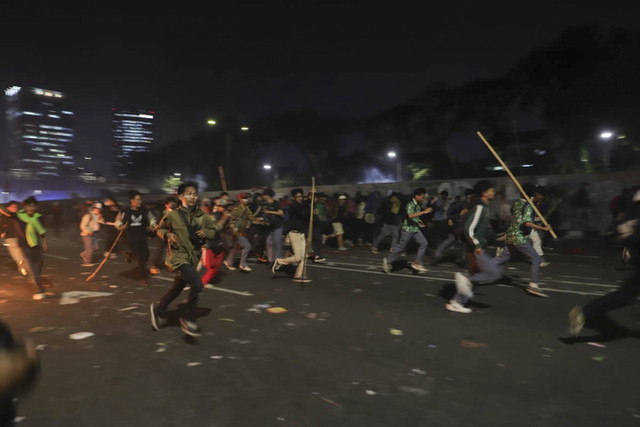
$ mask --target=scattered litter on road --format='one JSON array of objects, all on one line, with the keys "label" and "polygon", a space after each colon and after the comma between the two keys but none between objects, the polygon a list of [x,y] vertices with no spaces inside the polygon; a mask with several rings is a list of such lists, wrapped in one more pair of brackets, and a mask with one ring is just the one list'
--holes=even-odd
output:
[{"label": "scattered litter on road", "polygon": [[460,345],[461,347],[466,348],[484,348],[488,347],[488,344],[484,343],[477,342],[464,339],[466,340],[461,340]]},{"label": "scattered litter on road", "polygon": [[368,395],[373,396],[371,395],[376,395],[377,393],[375,391],[371,390],[367,390],[364,392]]},{"label": "scattered litter on road", "polygon": [[316,319],[317,317],[317,313],[307,313],[306,317],[310,319]]},{"label": "scattered litter on road", "polygon": [[435,296],[435,295],[428,293],[424,293],[422,294],[428,297],[432,297]]},{"label": "scattered litter on road", "polygon": [[60,300],[59,304],[61,305],[74,304],[79,303],[80,299],[87,298],[93,298],[109,296],[115,295],[113,293],[109,292],[82,291],[68,291],[60,294]]},{"label": "scattered litter on road", "polygon": [[501,367],[506,367],[506,365],[501,363],[497,363],[496,366]]},{"label": "scattered litter on road", "polygon": [[47,332],[52,331],[56,329],[56,327],[48,327],[39,326],[29,329],[29,332],[33,333],[38,332]]},{"label": "scattered litter on road", "polygon": [[605,356],[601,355],[597,355],[591,358],[594,360],[597,361],[603,361],[605,360]]},{"label": "scattered litter on road", "polygon": [[39,344],[41,345],[37,345],[35,348],[36,351],[44,351],[46,349],[47,345],[45,344]]},{"label": "scattered litter on road", "polygon": [[186,366],[191,367],[198,366],[202,364],[199,362],[188,362]]},{"label": "scattered litter on road", "polygon": [[422,389],[414,387],[406,386],[402,386],[398,388],[402,391],[403,391],[416,394],[421,396],[429,394],[428,392]]},{"label": "scattered litter on road", "polygon": [[94,333],[90,332],[76,332],[78,333],[70,334],[69,337],[70,338],[74,340],[81,340],[95,335]]},{"label": "scattered litter on road", "polygon": [[354,385],[359,385],[360,383],[355,381],[351,383]]},{"label": "scattered litter on road", "polygon": [[14,423],[19,423],[25,420],[26,418],[26,416],[16,416],[13,420]]},{"label": "scattered litter on road", "polygon": [[231,322],[235,322],[235,320],[234,319],[226,318],[220,318],[217,320],[222,321]]},{"label": "scattered litter on road", "polygon": [[547,351],[551,351],[549,352],[555,351],[551,348],[545,347],[541,347],[542,350]]},{"label": "scattered litter on road", "polygon": [[210,356],[210,358],[215,360],[219,360],[224,358],[224,356],[220,355],[212,355],[214,356]]},{"label": "scattered litter on road", "polygon": [[266,303],[264,304],[255,304],[254,303],[253,308],[263,309],[267,309],[271,307],[271,304]]},{"label": "scattered litter on road", "polygon": [[231,341],[232,343],[245,344],[249,344],[252,342],[249,340],[244,340],[232,339]]},{"label": "scattered litter on road", "polygon": [[109,285],[109,288],[118,288],[118,285]]},{"label": "scattered litter on road", "polygon": [[159,347],[155,352],[157,353],[164,352],[166,351],[166,347]]},{"label": "scattered litter on road", "polygon": [[516,270],[517,268],[516,267],[512,267],[508,266],[509,267],[505,267],[509,270]]},{"label": "scattered litter on road", "polygon": [[361,289],[357,288],[353,290],[352,293],[361,293],[364,291]]},{"label": "scattered litter on road", "polygon": [[321,396],[320,399],[328,403],[337,407],[341,407],[343,406],[330,399]]},{"label": "scattered litter on road", "polygon": [[245,311],[249,312],[253,312],[259,314],[262,312],[261,309],[257,308],[250,308]]},{"label": "scattered litter on road", "polygon": [[137,306],[131,306],[129,307],[124,308],[117,310],[120,312],[122,312],[131,310],[136,309],[139,307]]},{"label": "scattered litter on road", "polygon": [[279,421],[284,421],[287,420],[283,417],[277,417],[276,419]]},{"label": "scattered litter on road", "polygon": [[602,348],[606,348],[606,345],[600,343],[594,342],[588,342],[587,344],[595,347]]},{"label": "scattered litter on road", "polygon": [[433,344],[429,344],[428,347],[429,348],[437,348],[437,346]]},{"label": "scattered litter on road", "polygon": [[271,308],[267,308],[267,312],[275,314],[284,313],[288,312],[288,310],[282,307],[269,307]]},{"label": "scattered litter on road", "polygon": [[403,331],[398,329],[390,328],[389,327],[389,332],[391,335],[398,336],[403,336]]},{"label": "scattered litter on road", "polygon": [[411,372],[421,375],[425,375],[426,373],[426,371],[425,371],[417,368],[415,368],[411,370],[413,371]]},{"label": "scattered litter on road", "polygon": [[237,305],[235,304],[226,304],[224,305],[220,305],[219,308],[222,309],[228,308],[230,307],[234,307]]},{"label": "scattered litter on road", "polygon": [[375,282],[372,282],[372,284],[377,285],[382,285],[382,282],[377,281],[373,281]]}]

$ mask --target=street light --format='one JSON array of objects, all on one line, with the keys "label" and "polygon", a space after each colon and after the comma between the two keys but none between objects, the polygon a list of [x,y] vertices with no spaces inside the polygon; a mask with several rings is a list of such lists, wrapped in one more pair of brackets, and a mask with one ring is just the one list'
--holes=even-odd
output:
[{"label": "street light", "polygon": [[263,170],[268,173],[271,172],[271,180],[270,187],[274,187],[279,178],[278,175],[278,171],[272,165],[267,163],[263,165]]},{"label": "street light", "polygon": [[612,131],[606,130],[601,132],[599,136],[603,143],[603,160],[605,172],[610,172],[610,152],[611,148],[610,141],[614,134]]},{"label": "street light", "polygon": [[401,174],[402,176],[401,170],[401,166],[400,159],[398,155],[395,151],[388,151],[386,156],[390,159],[394,159],[395,161],[396,177],[396,182],[402,181],[401,180]]},{"label": "street light", "polygon": [[[225,128],[225,159],[224,174],[227,178],[223,178],[221,173],[221,179],[223,182],[223,187],[230,187],[231,176],[232,172],[231,167],[231,132],[229,127],[222,126]],[[210,126],[215,126],[218,124],[216,120],[212,119],[208,119],[206,123]],[[250,127],[243,126],[239,128],[243,132],[248,132]]]}]

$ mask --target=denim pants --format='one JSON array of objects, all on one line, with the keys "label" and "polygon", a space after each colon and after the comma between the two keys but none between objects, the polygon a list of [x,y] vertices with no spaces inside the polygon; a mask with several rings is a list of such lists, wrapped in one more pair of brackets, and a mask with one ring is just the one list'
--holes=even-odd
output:
[{"label": "denim pants", "polygon": [[275,261],[275,259],[282,257],[283,236],[282,238],[283,227],[280,227],[275,229],[271,230],[267,236],[266,242],[267,250],[267,257],[269,262],[271,263]]},{"label": "denim pants", "polygon": [[[482,250],[482,254],[469,253],[469,256],[474,258],[474,260],[470,260],[470,264],[475,264],[475,273],[468,276],[469,282],[483,282],[488,283],[493,282],[503,277],[503,271],[501,266],[502,260],[498,258],[492,258],[486,254],[486,250]],[[461,304],[465,304],[473,295],[472,285],[468,287],[464,285],[461,289],[456,282],[457,292],[452,300],[459,302]]]},{"label": "denim pants", "polygon": [[[236,242],[242,249],[240,259],[240,267],[247,267],[247,261],[248,255],[252,247],[247,237],[243,235],[239,235],[236,240]],[[233,264],[235,258],[236,250],[236,246],[234,243],[227,256],[226,260],[228,264]]]},{"label": "denim pants", "polygon": [[382,224],[380,231],[373,244],[373,246],[377,249],[384,238],[390,235],[392,239],[390,247],[393,248],[398,242],[399,235],[399,231],[400,227],[398,225],[388,224]]},{"label": "denim pants", "polygon": [[85,264],[86,263],[91,263],[93,260],[93,253],[99,249],[97,235],[91,236],[81,236],[83,241],[84,251],[80,254]]},{"label": "denim pants", "polygon": [[185,318],[190,321],[195,321],[197,311],[199,295],[203,289],[203,283],[195,267],[189,264],[182,264],[177,269],[173,285],[160,299],[158,309],[158,314],[164,313],[171,302],[177,298],[188,283],[190,287]]},{"label": "denim pants", "polygon": [[525,258],[531,262],[531,282],[536,283],[538,282],[538,275],[542,258],[536,251],[530,242],[526,242],[525,244],[519,245],[515,245],[507,244],[498,258],[501,260],[501,263],[505,263],[511,259],[513,253],[516,253]]},{"label": "denim pants", "polygon": [[406,247],[410,240],[414,240],[420,245],[416,254],[415,261],[418,264],[422,264],[422,260],[428,246],[428,242],[425,236],[420,231],[416,232],[409,232],[402,229],[400,233],[400,238],[397,244],[393,248],[393,252],[389,255],[387,259],[388,263],[394,262],[399,255]]}]

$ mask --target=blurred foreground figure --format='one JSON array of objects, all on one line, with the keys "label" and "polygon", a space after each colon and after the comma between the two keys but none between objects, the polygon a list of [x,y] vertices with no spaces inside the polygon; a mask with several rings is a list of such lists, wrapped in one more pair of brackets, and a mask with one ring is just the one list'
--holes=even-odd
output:
[{"label": "blurred foreground figure", "polygon": [[582,307],[577,306],[572,309],[569,314],[569,332],[574,335],[579,335],[586,321],[594,318],[607,312],[633,303],[640,292],[640,261],[637,253],[640,249],[640,190],[638,190],[633,197],[633,204],[627,212],[622,223],[617,228],[619,238],[622,242],[635,256],[631,256],[630,263],[633,267],[633,272],[624,280],[619,289],[606,295],[602,296],[591,301]]},{"label": "blurred foreground figure", "polygon": [[13,421],[16,415],[15,406],[15,397],[21,392],[25,391],[28,386],[34,383],[38,369],[38,363],[33,345],[28,344],[26,345],[15,340],[8,327],[0,321],[0,427],[13,425]]}]

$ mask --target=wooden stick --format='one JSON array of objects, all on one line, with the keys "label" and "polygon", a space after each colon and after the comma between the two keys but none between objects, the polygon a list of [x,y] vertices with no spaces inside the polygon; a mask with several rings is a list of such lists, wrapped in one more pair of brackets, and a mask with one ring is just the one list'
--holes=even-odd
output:
[{"label": "wooden stick", "polygon": [[107,254],[105,256],[102,262],[101,263],[94,272],[94,273],[87,277],[86,282],[87,282],[93,279],[97,274],[109,258],[110,254],[111,254],[123,233],[128,223],[125,223],[123,227],[120,231],[118,235]]},{"label": "wooden stick", "polygon": [[[307,240],[305,243],[305,249],[303,258],[302,262],[304,262],[303,268],[303,272],[302,277],[306,279],[307,255],[311,250],[312,241],[313,235],[313,223],[314,209],[315,187],[315,177],[312,177],[312,187],[310,203],[310,210],[309,219]],[[301,282],[300,290],[304,292],[304,282]]]},{"label": "wooden stick", "polygon": [[228,191],[227,186],[226,178],[225,177],[224,170],[223,166],[218,166],[219,174],[221,183],[222,191],[226,192]]},{"label": "wooden stick", "polygon": [[[524,190],[519,182],[510,170],[497,153],[489,143],[484,137],[481,132],[477,131],[477,134],[501,165],[508,174],[525,199],[531,206],[536,214],[541,220],[545,226],[549,225],[547,221],[539,211],[535,205],[531,200],[530,197]],[[551,228],[549,231],[553,238],[557,240],[557,235]]]}]

